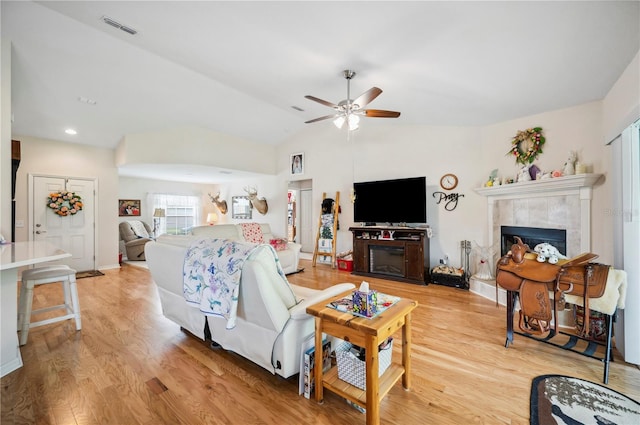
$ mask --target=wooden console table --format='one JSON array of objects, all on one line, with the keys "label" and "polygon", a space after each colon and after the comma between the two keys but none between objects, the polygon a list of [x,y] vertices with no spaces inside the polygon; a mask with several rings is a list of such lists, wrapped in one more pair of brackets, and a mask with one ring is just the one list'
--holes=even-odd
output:
[{"label": "wooden console table", "polygon": [[[411,313],[418,305],[416,301],[404,298],[374,318],[370,319],[355,316],[348,312],[342,312],[325,305],[335,300],[350,295],[351,290],[331,299],[326,300],[307,308],[307,313],[315,317],[315,349],[317,353],[322,352],[322,333],[329,334],[366,349],[366,390],[364,391],[338,378],[337,367],[333,367],[325,375],[322,367],[315,367],[315,396],[317,402],[323,402],[323,389],[325,388],[354,403],[366,408],[366,425],[376,425],[380,424],[380,402],[396,382],[401,378],[404,389],[409,389],[411,364],[410,358],[411,340]],[[382,376],[378,376],[379,367],[378,354],[378,345],[400,329],[402,329],[402,364],[392,363]]]}]

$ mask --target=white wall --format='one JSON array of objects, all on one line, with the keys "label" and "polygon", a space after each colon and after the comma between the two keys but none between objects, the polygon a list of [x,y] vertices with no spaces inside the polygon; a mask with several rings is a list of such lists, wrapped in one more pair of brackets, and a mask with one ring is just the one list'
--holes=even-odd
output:
[{"label": "white wall", "polygon": [[116,156],[116,166],[151,163],[156,164],[184,164],[212,166],[231,169],[240,172],[244,171],[272,175],[276,172],[274,159],[275,151],[272,145],[258,144],[210,130],[194,127],[188,127],[161,131],[126,135],[117,147]]},{"label": "white wall", "polygon": [[[285,184],[275,176],[265,176],[258,178],[244,180],[221,186],[229,194],[226,199],[229,207],[229,212],[227,216],[228,223],[241,223],[250,221],[262,223],[269,223],[272,231],[275,236],[284,238],[287,234],[286,229],[287,201],[287,188]],[[268,205],[268,212],[264,215],[259,213],[255,208],[252,211],[252,220],[240,220],[231,218],[232,208],[231,196],[247,196],[247,192],[244,189],[249,186],[254,187],[258,193],[258,198],[266,198]]]},{"label": "white wall", "polygon": [[[316,222],[320,209],[322,191],[332,198],[340,190],[342,210],[337,250],[344,251],[351,248],[351,233],[347,230],[353,223],[353,209],[348,197],[353,182],[401,177],[426,176],[428,187],[428,220],[435,234],[431,242],[431,264],[435,264],[445,253],[449,255],[454,265],[460,264],[459,242],[464,239],[484,244],[487,240],[486,229],[486,200],[472,191],[484,183],[492,169],[498,168],[501,175],[513,176],[518,169],[512,157],[507,156],[511,139],[517,131],[534,126],[542,126],[547,140],[544,151],[536,163],[543,170],[561,169],[570,150],[577,150],[581,161],[590,165],[593,172],[606,174],[604,180],[594,189],[592,250],[598,253],[602,262],[610,262],[613,254],[611,230],[612,224],[608,214],[611,196],[607,175],[611,162],[609,149],[603,146],[603,135],[611,134],[635,112],[639,110],[638,91],[639,60],[637,56],[604,101],[598,101],[479,128],[412,126],[403,125],[402,118],[392,121],[364,119],[360,129],[349,139],[345,130],[339,131],[329,122],[311,124],[303,131],[291,137],[266,156],[276,164],[276,175],[252,178],[232,184],[221,184],[220,189],[229,206],[229,213],[220,222],[241,222],[231,219],[231,197],[245,194],[243,188],[249,185],[256,186],[260,197],[265,196],[269,203],[269,211],[265,217],[254,211],[253,221],[270,223],[275,235],[286,236],[286,196],[288,181],[312,179]],[[127,185],[119,185],[115,165],[115,152],[16,136],[23,141],[23,156],[30,155],[28,162],[21,164],[18,193],[18,219],[25,219],[26,172],[69,174],[69,170],[76,171],[75,176],[98,177],[100,181],[100,206],[109,212],[108,223],[100,223],[98,238],[101,246],[99,264],[110,264],[117,254],[117,198],[145,199],[148,192],[170,187],[174,190],[193,190],[203,195],[203,217],[211,205],[206,194],[214,186],[178,185],[141,180],[134,182],[120,179]],[[432,196],[442,175],[451,172],[457,174],[461,183],[454,191],[464,195],[453,212],[445,211]],[[290,155],[297,152],[305,152],[305,173],[291,177],[289,170]],[[392,194],[382,194],[382,204],[397,208],[403,202]],[[9,197],[4,188],[10,188],[10,177],[2,167],[2,200]],[[67,153],[64,165],[52,163],[47,155]],[[8,116],[3,102],[2,118],[4,142]],[[250,162],[256,164],[267,163],[261,155],[250,155]],[[5,202],[2,202],[2,226],[11,219],[5,217]],[[7,99],[4,82],[1,99]],[[19,234],[19,240],[26,240],[25,234]],[[5,77],[6,68],[4,60],[2,70]],[[3,142],[2,156],[6,154]]]},{"label": "white wall", "polygon": [[[322,191],[332,198],[337,190],[341,192],[340,230],[338,234],[337,252],[351,249],[351,233],[347,230],[353,223],[353,208],[348,198],[351,182],[404,177],[427,176],[428,220],[435,236],[430,240],[432,265],[448,254],[453,265],[461,264],[459,242],[464,239],[475,241],[482,245],[486,242],[486,200],[472,191],[484,183],[492,169],[498,168],[501,175],[515,175],[517,167],[513,158],[506,155],[512,138],[518,130],[533,126],[542,126],[547,140],[543,153],[537,163],[542,170],[561,168],[570,150],[577,150],[581,161],[591,165],[593,172],[607,173],[609,153],[602,143],[602,102],[592,103],[480,128],[434,127],[414,127],[365,121],[348,141],[346,131],[339,131],[329,123],[309,127],[277,148],[277,176],[264,176],[230,184],[210,185],[191,185],[140,179],[117,179],[114,152],[65,143],[23,138],[25,160],[21,166],[19,177],[18,219],[26,219],[26,172],[58,174],[74,170],[77,177],[99,177],[101,206],[108,212],[113,207],[112,227],[97,239],[106,247],[100,249],[107,259],[100,259],[99,264],[108,264],[109,255],[117,255],[117,199],[140,199],[145,203],[148,192],[160,191],[201,193],[203,201],[203,218],[213,207],[206,193],[221,191],[229,206],[229,213],[221,218],[220,223],[242,222],[231,218],[231,196],[245,195],[244,186],[256,186],[260,197],[267,197],[270,211],[264,216],[254,211],[253,221],[270,223],[275,235],[286,236],[286,193],[289,180],[312,179],[316,222],[320,209]],[[606,206],[610,195],[606,179],[594,191],[594,198],[592,251],[599,253],[603,262],[609,262],[612,255],[612,243],[606,213]],[[442,205],[437,205],[432,193],[439,190],[439,178],[449,172],[457,174],[460,182],[455,191],[463,195],[454,211],[445,211]],[[292,176],[289,172],[290,153],[305,152],[305,174]],[[390,208],[401,207],[403,201],[394,194],[381,194],[381,204]],[[150,207],[143,205],[143,216],[152,223]],[[66,158],[62,164],[49,160],[56,155]],[[18,240],[26,240],[23,228]],[[100,178],[105,171],[109,178]]]},{"label": "white wall", "polygon": [[21,141],[22,160],[18,172],[16,190],[16,220],[24,220],[25,227],[16,229],[16,241],[25,241],[29,239],[27,232],[29,227],[28,206],[28,174],[34,174],[82,178],[95,178],[98,183],[98,191],[96,199],[96,211],[99,211],[96,226],[97,266],[100,269],[118,267],[118,211],[117,207],[118,193],[118,177],[114,159],[114,150],[16,135],[12,138]]},{"label": "white wall", "polygon": [[[348,229],[353,224],[353,207],[347,197],[353,181],[363,181],[420,176],[427,176],[427,218],[434,235],[430,241],[432,266],[447,253],[453,265],[461,265],[460,240],[471,240],[483,245],[488,241],[486,199],[472,190],[483,185],[493,169],[498,168],[501,175],[514,176],[518,169],[513,158],[506,155],[510,148],[513,136],[520,130],[535,126],[542,126],[546,139],[544,152],[536,163],[543,170],[561,169],[571,150],[577,150],[581,161],[591,165],[593,172],[600,173],[607,172],[608,162],[601,141],[601,101],[479,128],[403,126],[400,119],[394,124],[381,123],[371,119],[364,119],[359,130],[348,141],[346,130],[337,130],[330,122],[314,124],[278,147],[278,160],[279,178],[285,181],[292,179],[288,172],[290,153],[305,152],[305,174],[295,179],[312,179],[314,203],[318,207],[315,216],[319,214],[322,192],[333,195],[338,189],[341,193],[341,213],[337,250],[342,251],[352,248],[352,237]],[[608,235],[602,224],[603,209],[600,202],[609,195],[606,185],[602,184],[594,190],[594,205],[600,205],[594,215],[593,246],[605,259],[610,257]],[[459,178],[459,186],[453,191],[464,195],[454,211],[445,211],[442,205],[437,205],[432,192],[440,190],[439,181],[444,173],[455,173]],[[403,201],[394,194],[381,194],[381,205],[391,208],[401,207]]]},{"label": "white wall", "polygon": [[[141,203],[141,214],[140,219],[152,225],[153,208],[148,198],[150,193],[159,193],[197,196],[201,196],[201,222],[197,225],[206,225],[206,217],[209,212],[214,212],[218,214],[219,220],[216,224],[235,224],[249,221],[270,224],[273,233],[277,236],[286,237],[286,186],[284,192],[275,176],[263,176],[258,179],[250,179],[224,184],[201,184],[123,177],[119,178],[118,193],[119,199],[139,199]],[[244,188],[249,186],[255,187],[258,191],[258,197],[267,199],[269,208],[267,214],[263,215],[253,209],[251,220],[240,220],[232,218],[232,196],[247,196]],[[210,200],[208,193],[215,195],[220,190],[220,199],[226,200],[228,207],[228,211],[226,215],[221,214],[217,207]],[[128,219],[124,217],[119,217],[120,222]]]},{"label": "white wall", "polygon": [[609,143],[625,129],[640,117],[640,52],[638,52],[632,61],[606,96],[603,102],[603,139],[605,143]]},{"label": "white wall", "polygon": [[11,203],[11,138],[11,44],[9,40],[5,38],[0,40],[0,152],[0,232],[7,240],[11,240]]},{"label": "white wall", "polygon": [[[210,185],[190,183],[185,183],[159,180],[125,177],[119,177],[118,184],[118,198],[140,200],[141,204],[141,213],[140,217],[131,218],[125,217],[119,217],[118,222],[125,221],[129,219],[138,219],[144,221],[153,227],[153,214],[154,210],[149,197],[153,193],[180,195],[197,196],[201,198],[201,203],[202,207],[200,214],[202,221],[197,225],[204,225],[206,219],[207,213],[212,212],[220,213],[211,202],[207,194],[211,192],[214,194],[218,191],[218,185]],[[224,216],[219,214],[221,221]]]},{"label": "white wall", "polygon": [[546,140],[542,153],[534,163],[543,171],[561,170],[570,150],[576,150],[580,161],[588,165],[591,172],[604,174],[604,178],[594,187],[592,205],[592,226],[591,251],[600,255],[599,262],[612,263],[612,241],[610,219],[607,215],[610,203],[610,183],[607,176],[610,165],[610,154],[602,142],[602,102],[598,101],[578,106],[522,118],[497,124],[483,129],[482,142],[483,148],[481,154],[483,162],[494,164],[492,168],[498,168],[500,175],[513,175],[518,169],[512,156],[505,155],[510,145],[509,141],[519,129],[538,126],[542,127]]}]

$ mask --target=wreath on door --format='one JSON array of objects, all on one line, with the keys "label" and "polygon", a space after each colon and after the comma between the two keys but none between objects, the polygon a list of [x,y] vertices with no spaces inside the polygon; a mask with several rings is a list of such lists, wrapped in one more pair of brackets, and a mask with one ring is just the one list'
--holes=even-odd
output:
[{"label": "wreath on door", "polygon": [[83,204],[80,196],[73,192],[67,191],[52,192],[47,199],[47,206],[51,209],[58,215],[63,216],[74,215],[83,209]]}]

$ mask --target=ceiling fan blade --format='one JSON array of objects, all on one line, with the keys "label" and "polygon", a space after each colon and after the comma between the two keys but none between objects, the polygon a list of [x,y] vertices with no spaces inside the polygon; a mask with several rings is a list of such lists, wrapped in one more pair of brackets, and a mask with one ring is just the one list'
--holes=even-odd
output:
[{"label": "ceiling fan blade", "polygon": [[306,123],[312,123],[328,119],[334,118],[338,116],[337,114],[332,114],[334,115],[328,115],[313,119],[305,122]]},{"label": "ceiling fan blade", "polygon": [[306,95],[305,98],[319,103],[332,108],[338,108],[338,105],[310,95]]},{"label": "ceiling fan blade", "polygon": [[352,104],[358,105],[361,109],[372,101],[383,92],[381,89],[376,87],[373,87],[367,91],[354,100]]},{"label": "ceiling fan blade", "polygon": [[369,117],[393,118],[397,118],[402,114],[399,112],[394,111],[380,110],[370,109],[364,111],[366,116]]}]

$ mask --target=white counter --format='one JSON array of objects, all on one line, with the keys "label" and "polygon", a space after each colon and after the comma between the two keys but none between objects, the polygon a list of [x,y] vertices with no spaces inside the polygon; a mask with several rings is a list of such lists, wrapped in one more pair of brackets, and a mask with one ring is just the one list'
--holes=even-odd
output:
[{"label": "white counter", "polygon": [[46,262],[59,260],[72,255],[48,242],[40,241],[30,241],[0,245],[0,321],[1,325],[0,344],[0,378],[21,367],[22,363],[17,334],[17,293],[18,271],[20,267],[38,264]]}]

